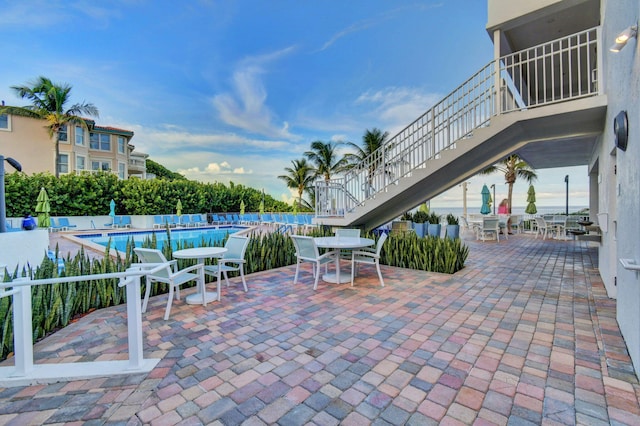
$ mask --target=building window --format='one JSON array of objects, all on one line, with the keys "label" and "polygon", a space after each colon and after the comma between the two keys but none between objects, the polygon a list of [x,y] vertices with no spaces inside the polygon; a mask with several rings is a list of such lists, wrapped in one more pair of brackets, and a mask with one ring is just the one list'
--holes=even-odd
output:
[{"label": "building window", "polygon": [[59,130],[58,133],[58,141],[61,142],[67,142],[68,140],[67,127],[66,125],[62,125]]},{"label": "building window", "polygon": [[97,133],[90,133],[90,148],[92,149],[104,151],[111,151],[110,138],[109,134]]},{"label": "building window", "polygon": [[118,153],[124,154],[125,153],[126,143],[125,138],[121,136],[118,136]]},{"label": "building window", "polygon": [[0,114],[0,130],[10,130],[9,125],[9,116],[6,114]]},{"label": "building window", "polygon": [[80,126],[76,126],[75,129],[75,141],[76,145],[84,146],[85,142],[84,141],[84,128]]},{"label": "building window", "polygon": [[110,161],[99,161],[96,160],[92,161],[92,171],[110,171],[111,169],[111,165]]},{"label": "building window", "polygon": [[85,171],[86,169],[86,158],[83,156],[76,156],[76,170],[79,172]]},{"label": "building window", "polygon": [[119,178],[124,180],[126,178],[125,173],[126,175],[126,164],[124,163],[119,162],[118,165],[118,174]]},{"label": "building window", "polygon": [[59,154],[58,165],[58,172],[61,173],[68,173],[69,171],[69,158],[68,154]]}]

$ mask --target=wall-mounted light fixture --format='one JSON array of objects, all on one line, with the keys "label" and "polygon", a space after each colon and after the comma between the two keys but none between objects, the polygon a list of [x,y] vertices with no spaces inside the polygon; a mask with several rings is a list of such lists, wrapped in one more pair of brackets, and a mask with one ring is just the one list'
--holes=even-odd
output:
[{"label": "wall-mounted light fixture", "polygon": [[627,28],[618,35],[615,40],[615,44],[610,48],[610,51],[615,52],[619,52],[627,43],[631,38],[637,38],[638,29],[638,25],[634,25]]}]

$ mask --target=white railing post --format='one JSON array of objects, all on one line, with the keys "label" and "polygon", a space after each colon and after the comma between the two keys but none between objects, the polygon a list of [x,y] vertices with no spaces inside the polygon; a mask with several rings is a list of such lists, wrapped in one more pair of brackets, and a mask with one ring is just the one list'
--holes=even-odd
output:
[{"label": "white railing post", "polygon": [[143,364],[143,353],[142,318],[140,299],[141,301],[141,276],[135,276],[133,280],[126,285],[128,334],[129,358],[129,369],[139,369]]},{"label": "white railing post", "polygon": [[[29,374],[33,369],[33,334],[32,317],[31,286],[29,285],[18,287],[13,297],[14,325],[14,352],[16,375],[21,377]],[[19,282],[19,279],[13,282]]]}]

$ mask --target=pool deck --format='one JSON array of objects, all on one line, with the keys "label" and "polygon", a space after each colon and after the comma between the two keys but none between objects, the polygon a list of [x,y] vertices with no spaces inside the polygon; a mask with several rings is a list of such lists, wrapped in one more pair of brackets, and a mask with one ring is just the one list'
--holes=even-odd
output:
[{"label": "pool deck", "polygon": [[[168,321],[162,320],[167,295],[154,297],[143,319],[145,357],[162,359],[152,373],[15,388],[0,388],[0,425],[54,424],[205,425],[292,425],[487,424],[508,425],[640,424],[640,388],[616,321],[616,302],[607,297],[596,267],[598,251],[587,242],[534,239],[531,235],[514,235],[504,242],[468,240],[471,254],[463,271],[449,275],[382,266],[386,286],[381,288],[374,269],[364,266],[355,286],[320,283],[317,291],[312,290],[313,279],[308,267],[303,270],[298,284],[293,286],[294,266],[247,275],[249,292],[244,294],[235,277],[220,302],[205,307],[175,302]],[[68,362],[72,360],[123,359],[126,342],[126,313],[123,305],[94,312],[34,345],[37,362]]]}]

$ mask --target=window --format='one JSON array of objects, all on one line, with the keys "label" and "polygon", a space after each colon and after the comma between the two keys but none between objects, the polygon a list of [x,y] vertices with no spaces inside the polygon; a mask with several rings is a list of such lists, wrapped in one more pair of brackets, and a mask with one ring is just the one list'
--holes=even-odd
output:
[{"label": "window", "polygon": [[67,127],[66,125],[62,125],[59,130],[58,133],[58,138],[59,142],[64,142],[68,141]]},{"label": "window", "polygon": [[84,141],[84,128],[80,126],[76,126],[75,129],[75,141],[76,145],[84,146],[85,142]]},{"label": "window", "polygon": [[83,156],[76,156],[76,170],[79,172],[86,170],[86,158]]},{"label": "window", "polygon": [[59,154],[59,158],[58,171],[60,173],[68,173],[69,171],[69,158],[68,154]]},{"label": "window", "polygon": [[125,153],[126,143],[125,138],[121,136],[118,136],[118,153],[124,154]]},{"label": "window", "polygon": [[9,125],[9,118],[7,114],[0,114],[0,130],[10,130]]},{"label": "window", "polygon": [[125,173],[126,175],[126,167],[125,163],[119,162],[118,165],[118,175],[120,179],[124,179],[126,178]]},{"label": "window", "polygon": [[111,165],[110,161],[99,161],[96,160],[92,161],[92,171],[110,171],[111,169]]},{"label": "window", "polygon": [[92,149],[106,151],[111,151],[110,138],[109,134],[97,133],[90,133],[90,148]]}]

